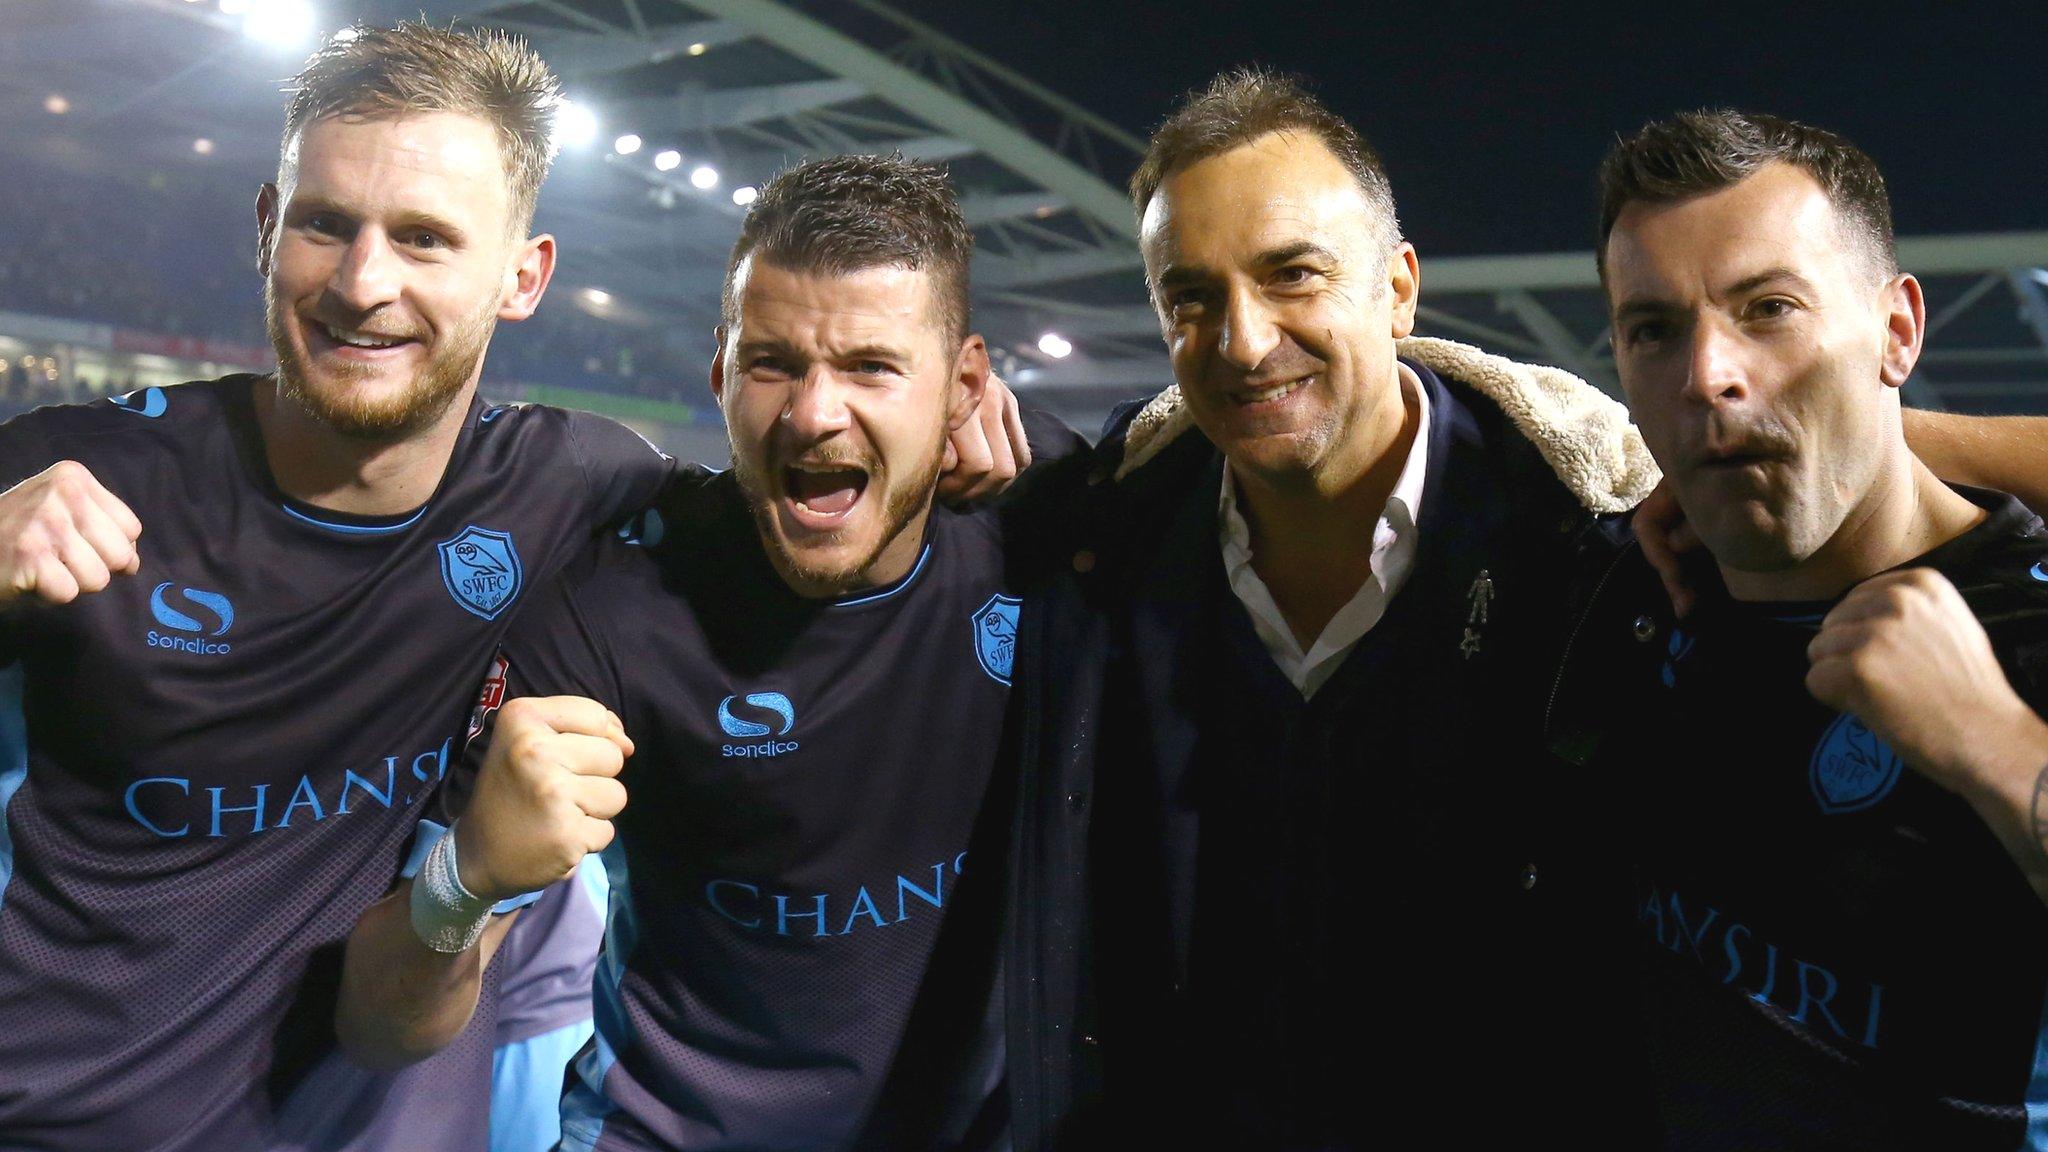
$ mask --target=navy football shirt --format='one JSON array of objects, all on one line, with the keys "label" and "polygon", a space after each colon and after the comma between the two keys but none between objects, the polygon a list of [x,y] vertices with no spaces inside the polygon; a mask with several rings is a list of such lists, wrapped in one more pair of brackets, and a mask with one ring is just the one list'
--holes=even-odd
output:
[{"label": "navy football shirt", "polygon": [[966,853],[994,762],[1013,655],[1017,601],[1006,594],[995,516],[936,509],[916,567],[895,585],[829,603],[796,597],[773,571],[732,477],[699,475],[681,482],[635,530],[643,548],[612,540],[536,597],[506,642],[512,695],[589,695],[617,711],[637,748],[622,777],[630,798],[604,861],[614,889],[605,952],[597,975],[596,1038],[578,1059],[562,1119],[567,1149],[912,1148],[981,1146],[1001,1132],[999,1030],[994,992],[995,873],[976,872]]},{"label": "navy football shirt", "polygon": [[[302,1074],[331,1053],[334,983],[342,943],[361,911],[393,884],[413,830],[459,757],[474,686],[517,608],[609,519],[621,518],[658,488],[671,465],[635,433],[597,417],[536,407],[473,405],[440,488],[416,511],[393,517],[344,516],[287,499],[270,478],[250,398],[261,377],[241,376],[140,392],[94,405],[40,409],[0,427],[0,480],[10,484],[64,457],[80,461],[142,520],[141,572],[65,607],[21,603],[0,619],[0,666],[8,666],[0,716],[0,828],[0,1146],[11,1148],[234,1149],[263,1147],[275,1114]],[[407,1073],[438,1077],[440,1113],[420,1113],[419,1147],[479,1146],[488,1091],[488,1042],[459,1076],[441,1056]]]},{"label": "navy football shirt", "polygon": [[[1711,599],[1670,638],[1640,729],[1605,752],[1637,790],[1642,925],[1656,1073],[1673,1148],[2048,1148],[2048,1034],[2043,1017],[2048,981],[2048,913],[1991,831],[1963,800],[1916,773],[1853,716],[1828,710],[1805,691],[1806,648],[1832,603],[1744,604]],[[1990,514],[1980,525],[1915,562],[1947,575],[1978,615],[2015,686],[2034,709],[2048,712],[2048,535],[2037,518],[2007,497],[1969,492]]]}]

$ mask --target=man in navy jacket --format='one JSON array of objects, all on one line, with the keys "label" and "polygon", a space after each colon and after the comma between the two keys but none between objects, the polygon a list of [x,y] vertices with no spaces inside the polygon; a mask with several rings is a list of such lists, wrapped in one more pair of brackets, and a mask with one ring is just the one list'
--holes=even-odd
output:
[{"label": "man in navy jacket", "polygon": [[1628,1020],[1575,1012],[1557,990],[1621,978],[1627,897],[1573,812],[1596,793],[1541,753],[1536,739],[1572,582],[1606,545],[1595,519],[1641,501],[1657,474],[1620,406],[1560,371],[1517,365],[1453,343],[1411,338],[1419,275],[1413,248],[1398,239],[1384,173],[1356,132],[1289,83],[1249,73],[1222,78],[1166,122],[1133,184],[1147,269],[1180,387],[1117,419],[1088,467],[1062,477],[1081,516],[1012,535],[1067,552],[1023,612],[1012,740],[1021,767],[1012,875],[1010,1062],[1020,1149],[1177,1137],[1262,1147],[1350,1147],[1399,1126],[1470,1134],[1480,1100],[1519,1129],[1569,1126],[1582,1135],[1640,1123]]}]

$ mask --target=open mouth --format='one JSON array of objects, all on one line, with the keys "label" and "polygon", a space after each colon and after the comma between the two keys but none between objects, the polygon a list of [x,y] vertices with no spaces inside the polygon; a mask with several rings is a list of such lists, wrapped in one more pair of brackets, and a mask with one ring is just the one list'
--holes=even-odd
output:
[{"label": "open mouth", "polygon": [[353,359],[377,358],[393,354],[418,341],[411,337],[341,327],[317,321],[309,321],[307,328],[315,352],[331,352]]},{"label": "open mouth", "polygon": [[1231,393],[1231,399],[1238,407],[1250,407],[1281,402],[1314,382],[1316,376],[1311,375],[1260,389],[1242,389]]},{"label": "open mouth", "polygon": [[834,464],[794,464],[782,468],[782,486],[796,519],[807,527],[825,529],[842,522],[856,507],[867,487],[869,476],[865,470],[855,466]]}]

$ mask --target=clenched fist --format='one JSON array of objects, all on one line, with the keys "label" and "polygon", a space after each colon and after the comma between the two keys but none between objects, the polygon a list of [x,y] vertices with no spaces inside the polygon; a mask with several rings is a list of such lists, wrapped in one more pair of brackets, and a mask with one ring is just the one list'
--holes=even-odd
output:
[{"label": "clenched fist", "polygon": [[597,702],[576,696],[517,698],[502,707],[470,803],[454,829],[461,886],[479,898],[496,901],[535,891],[571,874],[586,855],[603,850],[613,839],[612,819],[626,806],[627,792],[617,778],[634,747],[616,716]]},{"label": "clenched fist", "polygon": [[1855,587],[1825,618],[1809,649],[1808,690],[1821,702],[1856,715],[1913,767],[1948,789],[1968,795],[2002,773],[2041,768],[2033,744],[2041,723],[2007,681],[1985,632],[1963,598],[1946,578],[1931,569],[1916,568],[1875,577]]},{"label": "clenched fist", "polygon": [[28,595],[58,605],[106,588],[115,574],[132,574],[140,568],[136,543],[143,526],[131,510],[97,481],[83,464],[62,460],[0,495],[0,607]]}]

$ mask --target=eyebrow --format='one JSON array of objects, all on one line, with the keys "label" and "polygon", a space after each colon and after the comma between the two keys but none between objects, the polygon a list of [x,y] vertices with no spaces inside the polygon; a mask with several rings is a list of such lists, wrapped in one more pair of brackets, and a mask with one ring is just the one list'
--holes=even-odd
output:
[{"label": "eyebrow", "polygon": [[905,349],[879,344],[866,344],[847,349],[837,354],[840,360],[858,360],[873,359],[895,361],[908,360],[911,354]]},{"label": "eyebrow", "polygon": [[[1730,296],[1745,295],[1767,285],[1782,282],[1810,294],[1814,288],[1808,280],[1789,267],[1776,266],[1745,277],[1725,287],[1720,294]],[[1680,310],[1678,305],[1668,300],[1654,298],[1636,297],[1618,305],[1615,310],[1615,319],[1622,320],[1644,316],[1664,315]]]},{"label": "eyebrow", "polygon": [[1310,256],[1327,261],[1334,261],[1336,257],[1328,250],[1312,241],[1300,240],[1264,251],[1255,258],[1254,263],[1258,266],[1273,266],[1287,263]]},{"label": "eyebrow", "polygon": [[790,357],[801,357],[801,353],[791,345],[783,341],[767,339],[748,339],[740,342],[735,349],[736,356],[764,353]]},{"label": "eyebrow", "polygon": [[[735,349],[736,356],[766,353],[796,359],[807,360],[814,359],[809,353],[785,341],[773,339],[743,340]],[[832,353],[831,359],[841,361],[871,359],[897,361],[910,359],[910,355],[906,350],[877,344],[866,344]]]},{"label": "eyebrow", "polygon": [[[1335,263],[1337,258],[1327,249],[1313,241],[1299,240],[1262,251],[1251,262],[1253,267],[1267,268],[1286,264],[1305,257],[1313,257],[1326,262]],[[1167,289],[1204,282],[1211,279],[1211,274],[1200,266],[1169,265],[1157,279],[1158,288]]]},{"label": "eyebrow", "polygon": [[1739,295],[1748,293],[1767,284],[1783,281],[1799,289],[1809,292],[1814,291],[1811,283],[1791,268],[1780,266],[1770,268],[1736,282],[1723,291],[1729,295]]},{"label": "eyebrow", "polygon": [[[405,225],[421,227],[440,234],[454,244],[463,244],[468,238],[467,230],[454,222],[434,213],[420,210],[406,210],[399,213],[399,220]],[[316,196],[294,196],[287,212],[288,217],[294,220],[301,220],[310,215],[320,213],[332,213],[359,222],[361,215],[347,207]]]}]

